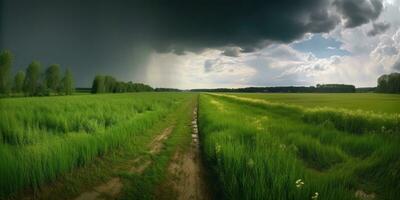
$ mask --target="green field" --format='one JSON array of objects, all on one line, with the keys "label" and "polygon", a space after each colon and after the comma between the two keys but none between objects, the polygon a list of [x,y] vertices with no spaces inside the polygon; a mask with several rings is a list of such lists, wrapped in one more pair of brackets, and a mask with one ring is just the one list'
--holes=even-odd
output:
[{"label": "green field", "polygon": [[[0,199],[34,198],[39,199],[73,199],[89,192],[99,184],[118,178],[123,186],[117,196],[99,196],[106,199],[173,199],[179,196],[167,180],[178,179],[169,173],[177,151],[187,151],[191,141],[192,120],[193,110],[198,106],[198,124],[201,155],[209,178],[208,182],[216,199],[326,199],[330,200],[345,199],[361,199],[360,195],[375,196],[374,199],[397,199],[400,195],[400,96],[379,94],[247,94],[167,93],[139,93],[18,98],[5,98],[0,100]],[[170,135],[154,144],[164,130],[171,130]],[[148,162],[142,170],[131,170],[132,166],[138,168]]]},{"label": "green field", "polygon": [[[166,94],[144,93],[137,94],[89,95],[81,95],[65,97],[17,98],[1,99],[0,122],[1,143],[0,148],[0,196],[5,196],[24,188],[31,188],[37,191],[44,184],[56,180],[59,176],[76,168],[88,165],[98,157],[102,157],[123,148],[134,155],[143,152],[151,138],[159,132],[148,131],[157,126],[194,98],[195,95],[171,93]],[[185,112],[179,112],[180,116]]]},{"label": "green field", "polygon": [[[355,199],[355,193],[362,191],[368,194],[378,195],[380,199],[395,199],[400,196],[400,166],[399,131],[400,123],[398,115],[378,115],[368,112],[326,108],[311,109],[279,103],[273,103],[248,97],[267,98],[275,95],[260,95],[238,94],[234,95],[201,95],[200,104],[200,127],[203,139],[204,153],[219,182],[221,195],[229,199],[313,199]],[[336,95],[311,95],[301,94],[303,98],[315,98],[319,96],[325,97],[317,101],[322,102],[329,97],[331,102],[323,105],[339,105],[333,100]],[[372,95],[377,103],[380,96]],[[353,108],[361,108],[355,104]],[[286,95],[292,97],[297,95]]]},{"label": "green field", "polygon": [[363,93],[344,93],[340,94],[334,93],[327,93],[323,94],[319,93],[273,93],[267,94],[263,93],[247,94],[240,94],[236,93],[235,95],[252,98],[261,99],[273,102],[292,104],[307,107],[331,107],[338,108],[355,109],[359,109],[367,111],[381,112],[388,113],[400,113],[400,95],[396,94],[385,94]]}]

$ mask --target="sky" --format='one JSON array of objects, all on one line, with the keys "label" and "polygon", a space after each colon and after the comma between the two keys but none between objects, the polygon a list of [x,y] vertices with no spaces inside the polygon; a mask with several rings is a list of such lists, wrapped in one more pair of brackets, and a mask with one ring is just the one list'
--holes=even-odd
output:
[{"label": "sky", "polygon": [[98,74],[112,75],[119,80],[148,83],[154,87],[167,87],[184,89],[197,88],[204,88],[264,86],[307,86],[328,83],[352,84],[358,87],[376,86],[376,80],[382,74],[400,71],[400,0],[258,0],[198,0],[188,1],[168,0],[137,0],[133,1],[123,0],[108,1],[104,0],[0,0],[0,50],[10,50],[15,56],[13,71],[24,70],[34,60],[41,61],[43,68],[55,63],[72,70],[77,87],[90,87],[94,76]]}]

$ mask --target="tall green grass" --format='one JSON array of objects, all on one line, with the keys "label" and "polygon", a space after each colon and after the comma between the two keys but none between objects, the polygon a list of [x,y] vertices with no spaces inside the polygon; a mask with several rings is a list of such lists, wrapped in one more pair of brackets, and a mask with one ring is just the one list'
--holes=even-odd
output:
[{"label": "tall green grass", "polygon": [[332,123],[335,128],[346,131],[359,134],[372,132],[383,133],[389,133],[400,134],[400,114],[378,114],[376,113],[358,110],[335,109],[331,108],[315,108],[311,109],[303,109],[303,121],[318,124],[327,122]]},{"label": "tall green grass", "polygon": [[229,100],[243,103],[247,103],[261,108],[272,109],[276,112],[301,117],[306,123],[323,124],[330,124],[337,129],[358,134],[375,132],[376,133],[381,133],[400,134],[400,114],[390,114],[376,113],[368,111],[356,110],[351,110],[339,108],[334,109],[329,107],[306,108],[299,106],[281,103],[271,102],[260,99],[254,99],[243,97],[228,95],[218,95]]},{"label": "tall green grass", "polygon": [[[354,192],[359,189],[369,192],[376,192],[380,199],[393,199],[400,195],[399,190],[400,168],[398,167],[400,150],[395,148],[399,143],[398,134],[386,134],[371,132],[364,134],[354,134],[338,129],[331,123],[317,125],[308,123],[303,120],[303,108],[284,104],[268,103],[214,95],[200,95],[199,126],[204,155],[208,161],[210,169],[214,171],[217,180],[226,199],[311,199],[315,192],[319,193],[318,199],[354,199]],[[305,184],[297,188],[296,181],[300,179]]]},{"label": "tall green grass", "polygon": [[342,108],[352,110],[357,110],[370,111],[380,113],[386,113],[393,114],[400,113],[400,95],[396,94],[388,94],[366,93],[234,93],[233,95],[242,97],[246,97],[254,99],[260,99],[265,100],[272,102],[282,103],[300,106],[308,108],[324,107],[337,108]]},{"label": "tall green grass", "polygon": [[33,98],[1,99],[0,124],[0,196],[6,196],[13,192],[29,187],[35,189],[39,188],[43,183],[53,180],[61,174],[79,166],[83,166],[99,156],[125,145],[130,141],[135,140],[135,136],[142,133],[153,126],[169,113],[174,111],[178,106],[189,99],[190,95],[171,93],[167,94],[143,93],[141,94],[131,94],[55,97]]}]

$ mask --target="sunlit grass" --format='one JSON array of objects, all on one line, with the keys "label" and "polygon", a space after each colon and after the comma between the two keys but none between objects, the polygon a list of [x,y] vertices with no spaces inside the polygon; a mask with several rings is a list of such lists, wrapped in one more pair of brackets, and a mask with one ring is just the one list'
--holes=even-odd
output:
[{"label": "sunlit grass", "polygon": [[342,108],[354,110],[360,109],[360,110],[377,112],[378,113],[400,113],[400,94],[387,94],[365,93],[234,93],[233,95],[237,96],[248,97],[256,99],[261,99],[273,102],[283,103],[301,106],[309,108],[324,107],[338,108]]},{"label": "sunlit grass", "polygon": [[0,196],[5,196],[11,193],[24,188],[39,188],[43,183],[53,180],[60,174],[71,170],[76,167],[85,165],[97,157],[132,142],[127,142],[134,140],[136,135],[141,134],[158,122],[169,113],[174,111],[180,104],[188,99],[190,95],[186,95],[173,93],[167,94],[145,93],[141,94],[102,95],[84,96],[34,98],[1,99],[0,119],[5,119],[0,121],[0,178]]},{"label": "sunlit grass", "polygon": [[235,101],[250,104],[257,107],[263,108],[288,116],[301,117],[303,121],[309,123],[329,125],[341,130],[358,134],[374,132],[377,133],[388,133],[395,134],[400,132],[400,113],[391,114],[377,113],[369,111],[353,110],[338,108],[324,107],[308,108],[289,104],[272,102],[261,99],[256,99],[238,96],[228,95],[217,95],[223,98],[226,98],[231,101]]},{"label": "sunlit grass", "polygon": [[[330,118],[325,118],[326,123],[310,122],[304,119],[305,108],[278,103],[266,103],[262,100],[249,101],[225,96],[207,95],[202,95],[200,102],[200,130],[204,153],[212,170],[217,174],[217,178],[224,196],[231,199],[353,199],[356,190],[361,190],[378,193],[382,199],[392,199],[400,195],[399,190],[399,160],[400,150],[395,148],[400,142],[398,133],[371,129],[366,129],[360,134],[352,129],[336,127],[334,122],[330,122]],[[368,121],[359,124],[363,126],[373,122]],[[366,111],[363,117],[370,117]],[[338,116],[342,112],[352,112],[340,110]],[[223,105],[224,110],[217,109]],[[382,122],[378,121],[380,127]]]}]

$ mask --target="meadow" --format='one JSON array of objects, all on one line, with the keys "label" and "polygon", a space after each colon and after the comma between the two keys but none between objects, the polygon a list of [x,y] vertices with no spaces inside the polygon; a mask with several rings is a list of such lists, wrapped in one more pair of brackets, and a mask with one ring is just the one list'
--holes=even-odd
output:
[{"label": "meadow", "polygon": [[[400,196],[400,150],[398,146],[400,142],[399,131],[400,123],[398,114],[381,114],[368,111],[343,109],[335,107],[344,103],[340,100],[334,101],[336,94],[320,94],[325,98],[317,99],[319,95],[309,94],[301,94],[305,99],[295,101],[297,105],[282,103],[284,100],[273,99],[269,102],[269,97],[296,96],[288,94],[277,95],[273,94],[264,95],[260,94],[237,94],[231,95],[209,94],[200,96],[199,117],[201,138],[203,146],[203,152],[210,169],[214,173],[219,186],[220,195],[227,199],[352,199],[364,198],[395,199]],[[331,102],[318,104],[324,106],[333,105],[333,107],[319,107],[315,106],[301,107],[299,102],[307,102],[308,97],[315,102],[324,102],[327,97]],[[374,94],[362,94],[361,96],[371,95],[373,100],[379,103],[379,96]],[[358,104],[354,103],[353,109],[364,108],[362,103]],[[383,106],[381,112],[385,112],[387,107]],[[289,98],[286,102],[294,102]],[[382,95],[383,100],[387,97]]]},{"label": "meadow", "polygon": [[267,100],[271,102],[275,102],[288,104],[297,105],[310,108],[317,107],[325,107],[342,108],[354,110],[359,109],[366,111],[372,111],[380,113],[400,113],[400,95],[396,94],[388,94],[366,93],[271,93],[267,94],[259,93],[237,93],[233,95],[239,96]]},{"label": "meadow", "polygon": [[[123,188],[117,196],[100,196],[106,199],[173,199],[177,197],[168,181],[178,179],[169,172],[171,164],[177,163],[176,152],[187,152],[192,142],[193,110],[198,107],[198,127],[201,155],[215,199],[300,199],[325,199],[329,200],[346,199],[397,199],[400,195],[400,96],[380,94],[291,94],[193,93],[147,92],[143,93],[107,94],[17,98],[5,98],[0,100],[0,199],[19,199],[23,198],[46,199],[73,199],[110,180],[120,180]],[[165,130],[170,130],[170,135],[153,144]]]},{"label": "meadow", "polygon": [[129,147],[134,153],[144,151],[145,144],[151,137],[144,133],[161,122],[168,115],[174,112],[194,96],[189,94],[170,93],[166,94],[146,93],[138,93],[136,94],[79,95],[66,97],[16,98],[0,99],[1,108],[0,113],[0,178],[0,197],[5,197],[24,188],[29,188],[36,190],[46,183],[56,180],[60,175],[91,163],[97,158],[107,154],[119,148]]}]

